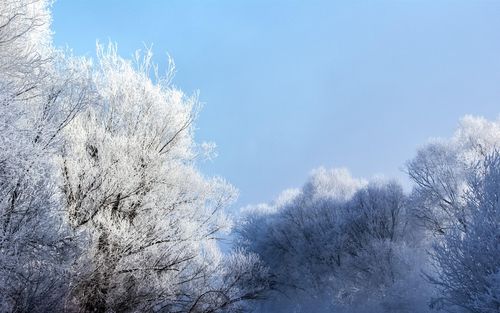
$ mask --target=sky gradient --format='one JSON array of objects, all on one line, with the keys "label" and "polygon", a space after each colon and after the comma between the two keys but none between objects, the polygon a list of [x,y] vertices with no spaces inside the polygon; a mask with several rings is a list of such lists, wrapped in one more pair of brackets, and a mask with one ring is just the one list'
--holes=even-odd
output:
[{"label": "sky gradient", "polygon": [[53,7],[53,26],[55,43],[60,46],[69,46],[77,55],[94,56],[96,40],[117,42],[120,54],[129,58],[135,50],[153,44],[156,62],[165,68],[167,51],[174,59],[178,70],[173,83],[188,94],[198,91],[204,106],[197,123],[197,141],[216,141],[219,157],[200,166],[207,175],[222,175],[240,190],[239,206],[272,200],[282,189],[302,186],[313,167],[347,167],[356,176],[371,177],[377,174],[405,180],[404,164],[429,137],[450,136],[462,115],[469,114],[497,119],[500,106],[500,1],[419,0],[383,1],[332,1],[256,0],[252,1],[178,0],[159,1],[119,0],[58,0]]}]

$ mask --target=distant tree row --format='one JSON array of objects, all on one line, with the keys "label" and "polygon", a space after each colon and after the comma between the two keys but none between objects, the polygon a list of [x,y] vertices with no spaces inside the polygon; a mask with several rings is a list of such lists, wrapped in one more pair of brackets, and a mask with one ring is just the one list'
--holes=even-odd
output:
[{"label": "distant tree row", "polygon": [[481,118],[465,117],[454,137],[448,140],[437,140],[421,148],[414,159],[407,163],[407,172],[414,184],[410,193],[406,194],[398,183],[389,181],[368,181],[353,179],[345,169],[327,171],[323,169],[316,170],[302,189],[285,191],[274,203],[251,206],[244,209],[241,223],[237,228],[237,244],[247,250],[256,253],[269,268],[270,286],[267,299],[256,306],[259,312],[399,312],[429,312],[442,309],[451,312],[500,313],[500,152],[500,123],[489,122]]}]

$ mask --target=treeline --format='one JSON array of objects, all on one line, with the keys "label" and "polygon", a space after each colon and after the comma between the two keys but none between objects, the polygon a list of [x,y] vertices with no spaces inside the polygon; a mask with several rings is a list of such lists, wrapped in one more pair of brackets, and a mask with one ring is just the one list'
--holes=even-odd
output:
[{"label": "treeline", "polygon": [[[196,162],[210,155],[213,145],[193,141],[194,125],[199,108],[197,97],[185,95],[171,84],[173,64],[165,75],[159,75],[150,52],[138,53],[132,61],[119,57],[115,46],[97,47],[96,61],[75,56],[52,46],[49,1],[39,0],[0,0],[0,312],[425,312],[442,309],[454,312],[500,312],[500,154],[500,124],[467,116],[453,138],[434,142],[420,149],[405,169],[414,183],[409,193],[396,182],[355,179],[345,170],[316,170],[301,190],[288,190],[273,203],[248,207],[233,221],[223,211],[237,197],[237,190],[221,178],[206,178],[197,169]],[[222,254],[216,240],[232,231],[233,250]]]},{"label": "treeline", "polygon": [[413,182],[412,191],[405,193],[397,182],[380,180],[367,181],[352,178],[346,169],[315,170],[308,182],[299,190],[287,190],[273,203],[247,207],[243,211],[242,221],[237,228],[238,245],[249,251],[256,253],[269,268],[270,288],[267,300],[256,305],[258,312],[320,312],[375,313],[379,312],[416,313],[437,311],[487,313],[500,312],[500,153],[500,123],[487,121],[481,118],[465,117],[452,139],[436,140],[420,149],[415,157],[407,163],[406,171]]}]

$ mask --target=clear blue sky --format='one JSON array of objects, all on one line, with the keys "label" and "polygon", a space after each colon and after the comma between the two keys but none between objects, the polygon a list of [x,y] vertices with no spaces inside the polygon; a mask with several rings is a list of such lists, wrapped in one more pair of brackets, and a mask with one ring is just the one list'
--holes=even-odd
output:
[{"label": "clear blue sky", "polygon": [[224,176],[241,191],[238,206],[270,200],[284,188],[301,186],[312,169],[319,166],[349,168],[354,175],[367,177],[382,174],[403,179],[402,169],[405,161],[413,156],[417,147],[431,137],[451,135],[459,118],[465,114],[481,115],[494,120],[498,115],[500,107],[500,1],[467,0],[333,1],[255,0],[251,1],[179,0],[154,1],[138,0],[58,0],[53,7],[56,45],[68,45],[77,54],[93,56],[96,41],[117,41],[121,55],[128,57],[138,48],[153,43],[157,62],[164,66],[167,52],[174,57],[177,67],[174,83],[188,94],[200,89],[200,98],[205,105],[197,124],[197,140],[214,140],[218,145],[219,158],[202,166],[204,173]]}]

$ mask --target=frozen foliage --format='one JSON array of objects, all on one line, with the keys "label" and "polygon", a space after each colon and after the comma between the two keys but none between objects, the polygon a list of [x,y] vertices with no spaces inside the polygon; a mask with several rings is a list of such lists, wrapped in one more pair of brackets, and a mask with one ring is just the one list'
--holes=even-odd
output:
[{"label": "frozen foliage", "polygon": [[480,118],[465,116],[452,139],[436,141],[419,150],[416,157],[408,163],[408,173],[416,184],[412,194],[411,209],[419,224],[426,227],[429,233],[438,236],[427,236],[426,243],[429,248],[433,270],[426,272],[429,279],[437,288],[439,295],[433,299],[433,306],[455,312],[498,312],[498,296],[499,292],[498,271],[498,259],[499,227],[498,214],[495,203],[498,196],[497,174],[498,170],[498,150],[500,143],[500,121],[493,122]]},{"label": "frozen foliage", "polygon": [[436,263],[436,274],[430,277],[431,281],[441,290],[441,297],[436,298],[434,304],[438,307],[464,308],[467,312],[482,313],[500,312],[500,174],[500,154],[496,151],[483,160],[475,174],[468,179],[468,190],[466,206],[470,216],[464,232],[460,229],[452,229],[446,233],[442,242],[436,244],[432,256]]},{"label": "frozen foliage", "polygon": [[343,201],[351,198],[353,194],[363,186],[367,184],[366,180],[352,178],[348,170],[344,168],[328,170],[324,168],[320,168],[313,171],[309,180],[305,185],[302,190],[304,200],[312,202],[315,201],[319,201],[327,199],[335,201]]},{"label": "frozen foliage", "polygon": [[222,211],[236,196],[236,189],[220,178],[205,178],[198,171],[195,163],[202,151],[209,156],[214,144],[196,145],[193,141],[193,122],[197,113],[197,97],[187,97],[170,85],[171,72],[161,79],[151,61],[151,53],[139,54],[133,62],[119,58],[113,45],[106,49],[99,46],[96,63],[67,55],[51,46],[49,3],[41,0],[19,1],[2,0],[0,6],[0,312],[46,312],[50,311],[89,312],[228,312],[244,310],[244,301],[259,297],[260,291],[267,286],[266,270],[256,256],[239,250],[227,255],[222,255],[215,241],[221,232],[228,231],[231,224]]},{"label": "frozen foliage", "polygon": [[51,47],[49,26],[50,18],[47,1],[2,0],[0,6],[0,312],[44,312],[59,305],[67,288],[67,271],[72,253],[71,236],[63,221],[62,208],[59,201],[56,170],[53,157],[60,141],[60,132],[87,98],[75,96],[74,86],[78,84],[84,71],[75,74],[74,68],[80,65],[69,61],[63,64],[60,56]]},{"label": "frozen foliage", "polygon": [[459,127],[452,138],[447,140],[441,139],[428,144],[419,150],[415,158],[408,163],[407,172],[416,185],[412,197],[415,204],[414,213],[425,226],[434,233],[443,234],[446,230],[457,226],[464,231],[469,213],[465,205],[464,197],[468,187],[466,183],[467,176],[476,171],[476,164],[500,145],[500,121],[491,122],[481,118],[467,116],[462,119]]},{"label": "frozen foliage", "polygon": [[[89,311],[134,311],[157,310],[169,312],[210,311],[231,306],[241,296],[236,287],[214,285],[214,279],[239,274],[230,272],[222,265],[226,262],[243,273],[254,268],[256,259],[239,254],[228,261],[220,254],[214,242],[219,232],[227,229],[231,226],[221,210],[236,197],[236,190],[220,178],[206,179],[197,170],[194,162],[196,158],[192,133],[196,110],[196,98],[189,98],[163,80],[154,83],[150,78],[152,66],[150,52],[137,61],[136,65],[119,57],[114,46],[104,49],[98,45],[98,61],[93,73],[93,86],[96,102],[75,118],[64,131],[66,138],[59,164],[62,169],[63,188],[71,227],[88,237],[87,248],[76,264],[72,293],[73,305]],[[241,260],[242,264],[235,266],[235,260]]]},{"label": "frozen foliage", "polygon": [[[427,312],[425,283],[418,271],[427,263],[420,257],[421,249],[412,228],[407,225],[411,222],[405,206],[406,198],[398,184],[391,182],[376,182],[370,183],[352,178],[346,170],[336,170],[328,171],[321,169],[316,171],[301,190],[287,201],[279,201],[272,210],[262,211],[262,204],[256,210],[244,210],[253,213],[246,215],[243,225],[238,228],[239,244],[249,250],[259,254],[264,262],[269,266],[272,279],[271,291],[268,295],[271,300],[261,304],[260,310],[272,312],[317,312],[322,311],[369,312],[415,312],[415,305],[421,306],[421,312]],[[399,289],[412,283],[413,289]]]}]

